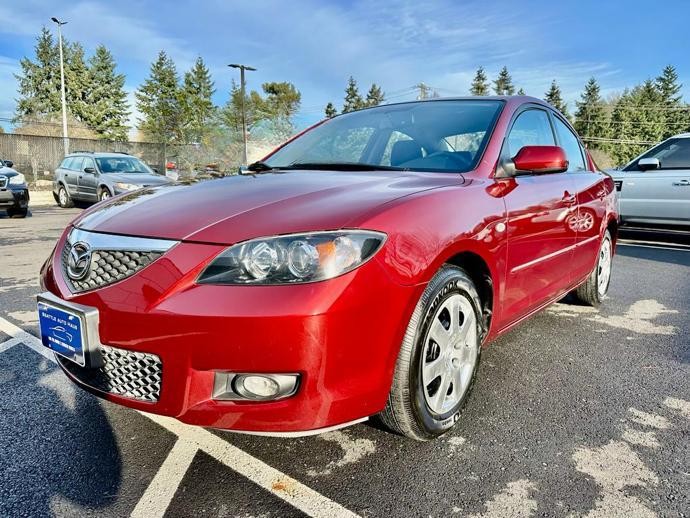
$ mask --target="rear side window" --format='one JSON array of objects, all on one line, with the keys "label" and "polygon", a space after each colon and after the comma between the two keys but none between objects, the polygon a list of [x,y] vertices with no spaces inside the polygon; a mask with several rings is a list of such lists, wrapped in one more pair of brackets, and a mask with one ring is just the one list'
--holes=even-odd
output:
[{"label": "rear side window", "polygon": [[516,119],[511,129],[507,140],[508,150],[508,156],[514,157],[522,147],[526,146],[545,145],[555,145],[554,135],[549,120],[548,115],[545,111],[538,109],[530,109],[521,113]]},{"label": "rear side window", "polygon": [[75,171],[82,171],[83,167],[82,166],[84,158],[82,157],[75,157],[71,160],[73,160],[70,165],[70,169],[74,170]]},{"label": "rear side window", "polygon": [[558,137],[560,146],[564,149],[567,159],[569,163],[568,168],[568,172],[572,172],[583,171],[587,169],[584,160],[581,147],[577,138],[573,133],[558,117],[554,117],[555,127]]},{"label": "rear side window", "polygon": [[63,160],[60,164],[58,168],[69,169],[69,165],[68,165],[72,158],[70,157],[64,159]]}]

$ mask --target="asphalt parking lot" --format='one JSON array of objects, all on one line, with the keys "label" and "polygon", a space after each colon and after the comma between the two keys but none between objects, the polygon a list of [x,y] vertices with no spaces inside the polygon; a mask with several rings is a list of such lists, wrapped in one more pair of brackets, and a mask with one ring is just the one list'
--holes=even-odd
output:
[{"label": "asphalt parking lot", "polygon": [[369,423],[314,437],[295,439],[264,438],[189,427],[168,419],[150,416],[103,401],[72,386],[39,344],[34,295],[39,291],[37,273],[62,229],[80,209],[35,208],[28,219],[0,219],[0,516],[259,516],[264,517],[307,516],[689,516],[690,510],[690,247],[686,238],[673,235],[660,242],[650,234],[619,245],[608,299],[599,310],[563,302],[553,305],[490,346],[484,353],[477,383],[457,431],[434,442],[416,443],[390,434]]}]

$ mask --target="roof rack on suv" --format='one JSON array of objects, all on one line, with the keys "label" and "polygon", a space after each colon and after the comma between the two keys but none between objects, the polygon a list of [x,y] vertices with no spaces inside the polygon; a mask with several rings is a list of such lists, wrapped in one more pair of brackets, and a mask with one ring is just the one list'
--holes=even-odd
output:
[{"label": "roof rack on suv", "polygon": [[91,150],[74,150],[70,152],[70,154],[79,153],[89,153],[93,154],[95,152]]}]

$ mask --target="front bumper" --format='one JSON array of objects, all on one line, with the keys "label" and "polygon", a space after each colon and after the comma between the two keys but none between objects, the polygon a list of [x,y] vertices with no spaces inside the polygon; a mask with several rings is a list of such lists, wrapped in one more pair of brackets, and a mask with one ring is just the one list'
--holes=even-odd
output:
[{"label": "front bumper", "polygon": [[[278,433],[305,432],[340,425],[377,413],[385,406],[400,344],[411,312],[423,286],[401,286],[390,280],[383,265],[374,259],[348,274],[328,281],[291,286],[227,286],[197,285],[194,281],[203,267],[226,247],[206,244],[180,243],[154,262],[132,276],[108,286],[74,296],[63,279],[60,254],[55,252],[42,271],[42,285],[57,297],[99,309],[99,341],[106,347],[155,355],[163,367],[158,400],[149,403],[103,390],[68,368],[64,370],[73,381],[107,399],[129,407],[178,418],[186,423],[242,431]],[[264,373],[299,373],[301,382],[295,395],[278,401],[221,401],[212,399],[216,371]],[[56,248],[62,250],[64,236]]]},{"label": "front bumper", "polygon": [[16,187],[8,185],[6,189],[0,189],[0,210],[15,209],[24,209],[28,208],[29,202],[30,200],[28,188],[25,186],[20,186]]}]

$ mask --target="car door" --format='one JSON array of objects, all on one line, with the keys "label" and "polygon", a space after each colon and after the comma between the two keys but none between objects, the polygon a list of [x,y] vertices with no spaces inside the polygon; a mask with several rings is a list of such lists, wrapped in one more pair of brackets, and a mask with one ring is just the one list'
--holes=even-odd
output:
[{"label": "car door", "polygon": [[[516,185],[504,198],[507,214],[507,236],[508,242],[506,262],[507,266],[506,288],[503,301],[503,314],[507,316],[507,324],[512,323],[567,289],[571,283],[570,267],[577,234],[567,222],[569,217],[577,210],[573,177],[565,173],[523,175],[512,177]],[[529,107],[517,115],[504,142],[501,158],[502,163],[513,158],[524,145],[555,145],[556,141],[548,113],[540,107]]]},{"label": "car door", "polygon": [[[94,160],[90,157],[84,157],[81,170],[78,177],[80,195],[83,199],[91,201],[97,201],[98,173]],[[94,170],[91,172],[86,172],[90,168]]]},{"label": "car door", "polygon": [[575,133],[561,117],[552,112],[552,117],[558,145],[564,149],[569,163],[567,173],[573,178],[577,200],[577,210],[570,215],[566,222],[576,233],[576,244],[571,263],[571,271],[574,282],[579,282],[588,276],[593,268],[598,256],[601,238],[600,234],[604,218],[606,217],[606,206],[602,202],[610,192],[606,187],[603,174],[591,170],[583,148]]},{"label": "car door", "polygon": [[[690,225],[690,138],[679,137],[666,140],[626,167],[620,175],[621,180],[619,196],[621,218],[624,223],[659,225]],[[659,162],[659,168],[643,170],[638,164],[642,158],[656,158]]]},{"label": "car door", "polygon": [[73,165],[75,164],[78,157],[66,157],[61,164],[62,175],[62,179],[71,198],[78,197],[78,175],[77,171],[73,170]]}]

